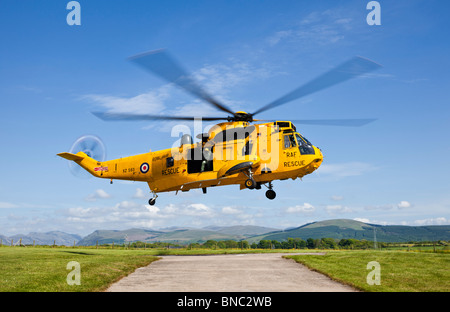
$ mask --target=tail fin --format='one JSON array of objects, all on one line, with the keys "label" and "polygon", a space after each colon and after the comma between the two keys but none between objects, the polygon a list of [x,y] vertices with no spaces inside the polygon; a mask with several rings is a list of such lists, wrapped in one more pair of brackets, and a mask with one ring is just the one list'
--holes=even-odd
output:
[{"label": "tail fin", "polygon": [[103,175],[103,171],[98,169],[100,164],[97,160],[93,159],[83,152],[79,152],[76,154],[69,153],[67,152],[63,152],[56,155],[69,160],[73,161],[79,165],[91,174],[96,177],[100,177]]}]

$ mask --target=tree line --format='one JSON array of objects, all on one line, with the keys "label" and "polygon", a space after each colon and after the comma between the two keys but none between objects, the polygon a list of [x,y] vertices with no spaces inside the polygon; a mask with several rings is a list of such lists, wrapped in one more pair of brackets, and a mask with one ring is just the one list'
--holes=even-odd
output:
[{"label": "tree line", "polygon": [[[376,242],[367,240],[347,239],[322,238],[318,239],[309,238],[305,240],[298,238],[289,238],[285,241],[269,240],[261,240],[257,243],[250,243],[245,240],[240,241],[228,240],[219,241],[209,240],[203,243],[194,243],[189,245],[190,248],[224,249],[230,248],[251,249],[359,249],[386,248],[395,246],[399,243]],[[434,245],[448,246],[449,242],[445,241],[438,241],[436,242],[409,242],[417,246]]]},{"label": "tree line", "polygon": [[446,241],[415,242],[401,243],[377,242],[367,240],[323,238],[317,239],[309,238],[305,240],[298,238],[289,238],[285,241],[269,240],[261,240],[258,242],[250,243],[245,240],[240,241],[230,240],[208,240],[202,243],[200,242],[191,243],[187,245],[182,244],[163,242],[153,242],[151,243],[138,241],[120,244],[115,245],[118,246],[133,248],[175,248],[204,249],[366,249],[381,248],[398,247],[402,245],[413,244],[416,246],[449,246],[450,242]]},{"label": "tree line", "polygon": [[[337,240],[332,238],[325,238],[317,239],[309,238],[305,240],[298,238],[289,238],[285,241],[269,240],[261,240],[257,243],[250,243],[245,240],[238,241],[232,240],[208,240],[202,243],[200,242],[191,243],[186,246],[181,244],[160,242],[146,243],[139,241],[127,243],[122,245],[131,248],[183,248],[187,247],[191,249],[273,249],[366,249],[374,247],[374,243],[366,240],[346,239]],[[383,247],[386,243],[378,243],[378,247]]]},{"label": "tree line", "polygon": [[[255,242],[250,244],[248,241],[244,240],[240,241],[228,240],[219,241],[209,240],[203,243],[194,243],[189,245],[190,248],[226,249],[228,248],[255,249],[366,249],[374,247],[374,242],[365,240],[347,239],[341,239],[339,240],[331,238],[325,238],[317,239],[309,238],[305,240],[298,238],[289,238],[285,241],[269,240],[261,240],[257,243]],[[383,247],[385,243],[377,243],[378,247]]]}]

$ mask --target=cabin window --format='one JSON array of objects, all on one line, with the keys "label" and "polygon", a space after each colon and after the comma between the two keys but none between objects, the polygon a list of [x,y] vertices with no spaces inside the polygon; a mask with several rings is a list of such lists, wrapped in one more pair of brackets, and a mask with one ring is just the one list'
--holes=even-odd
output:
[{"label": "cabin window", "polygon": [[173,157],[169,157],[167,158],[166,159],[166,168],[172,167],[174,165],[174,161]]},{"label": "cabin window", "polygon": [[188,174],[195,173],[205,172],[209,171],[213,171],[213,151],[209,149],[212,147],[205,147],[204,151],[200,146],[195,148],[188,150],[187,169]]},{"label": "cabin window", "polygon": [[284,136],[284,148],[289,148],[296,147],[297,145],[295,138],[293,134],[289,134]]}]

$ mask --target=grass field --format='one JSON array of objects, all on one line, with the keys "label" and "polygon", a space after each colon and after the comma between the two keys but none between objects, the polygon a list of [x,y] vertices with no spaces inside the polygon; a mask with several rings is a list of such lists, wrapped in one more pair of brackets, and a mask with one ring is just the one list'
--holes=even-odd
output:
[{"label": "grass field", "polygon": [[[158,258],[145,251],[133,250],[86,249],[70,248],[8,248],[2,247],[0,251],[0,292],[70,292],[74,291],[83,292],[101,291],[106,289],[111,283],[132,272],[137,268],[147,265]],[[80,265],[80,285],[68,285],[67,280],[68,274],[73,271],[74,267],[66,268],[70,261],[77,261]]]},{"label": "grass field", "polygon": [[[269,252],[321,252],[321,250],[255,250],[225,249],[219,250],[197,249],[193,250],[185,249],[173,249],[169,250],[157,249],[138,249],[82,248],[58,247],[54,248],[32,247],[2,247],[0,251],[0,292],[96,292],[105,290],[109,285],[132,272],[139,267],[145,266],[158,259],[157,255],[170,254],[188,255],[197,254],[217,254],[250,252],[254,253]],[[362,251],[331,251],[327,250],[325,255],[311,255],[289,256],[313,269],[325,274],[336,280],[353,286],[364,291],[401,292],[450,292],[450,254],[444,253],[366,250]],[[380,285],[368,285],[366,279],[371,270],[367,269],[367,262],[376,261],[380,264],[381,281]],[[72,261],[77,261],[80,266],[80,285],[68,285],[67,278],[74,268],[66,266]]]},{"label": "grass field", "polygon": [[[366,250],[368,251],[327,251],[327,254],[322,256],[307,255],[295,256],[288,256],[312,269],[325,274],[333,279],[352,286],[363,291],[376,292],[450,292],[450,254],[446,253],[416,252]],[[367,269],[367,263],[374,261],[379,262],[380,285],[369,285],[367,281],[367,275],[375,269],[372,265]]]}]

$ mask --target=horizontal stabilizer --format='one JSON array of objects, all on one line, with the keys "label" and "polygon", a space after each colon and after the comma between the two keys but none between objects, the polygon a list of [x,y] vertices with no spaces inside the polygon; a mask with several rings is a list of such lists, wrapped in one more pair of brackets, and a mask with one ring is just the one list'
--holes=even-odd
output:
[{"label": "horizontal stabilizer", "polygon": [[57,154],[57,155],[63,158],[74,161],[80,161],[84,159],[84,157],[70,153],[66,152],[64,152]]}]

